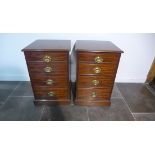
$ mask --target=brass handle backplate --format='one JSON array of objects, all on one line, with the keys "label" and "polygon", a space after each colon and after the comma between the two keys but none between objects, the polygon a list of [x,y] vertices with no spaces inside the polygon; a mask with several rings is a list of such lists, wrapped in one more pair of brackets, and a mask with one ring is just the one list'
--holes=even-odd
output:
[{"label": "brass handle backplate", "polygon": [[53,97],[55,96],[55,93],[53,92],[48,92],[48,96]]},{"label": "brass handle backplate", "polygon": [[97,73],[101,73],[101,68],[100,67],[96,67],[93,69],[94,73],[99,74]]},{"label": "brass handle backplate", "polygon": [[45,67],[44,70],[46,73],[52,72],[52,68],[50,67]]},{"label": "brass handle backplate", "polygon": [[97,96],[96,92],[92,92],[91,97],[95,98]]},{"label": "brass handle backplate", "polygon": [[98,63],[102,63],[103,62],[103,58],[99,56],[95,57],[95,62]]},{"label": "brass handle backplate", "polygon": [[47,63],[48,63],[52,61],[52,58],[50,56],[46,55],[43,57],[43,61]]},{"label": "brass handle backplate", "polygon": [[55,83],[54,82],[52,79],[47,79],[49,80],[45,81],[47,85],[51,85]]},{"label": "brass handle backplate", "polygon": [[99,83],[99,80],[92,80],[92,84],[95,86],[99,85],[100,81]]}]

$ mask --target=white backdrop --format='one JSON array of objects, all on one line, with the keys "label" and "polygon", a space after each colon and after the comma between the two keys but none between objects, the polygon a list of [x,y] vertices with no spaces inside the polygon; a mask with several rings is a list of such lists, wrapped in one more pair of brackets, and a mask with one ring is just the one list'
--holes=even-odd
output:
[{"label": "white backdrop", "polygon": [[[155,56],[155,34],[133,33],[134,34],[128,33],[124,33],[120,34],[116,33],[111,34],[107,33],[50,33],[47,34],[43,33],[16,33],[8,34],[2,33],[0,36],[0,54],[1,52],[0,61],[0,80],[17,81],[29,80],[29,78],[25,61],[24,56],[20,50],[32,42],[37,39],[68,39],[72,41],[72,47],[76,39],[77,40],[80,39],[86,40],[84,39],[93,40],[102,40],[111,41],[124,51],[121,58],[116,78],[116,82],[145,82],[147,74]],[[72,70],[72,80],[75,81],[75,74]]]}]

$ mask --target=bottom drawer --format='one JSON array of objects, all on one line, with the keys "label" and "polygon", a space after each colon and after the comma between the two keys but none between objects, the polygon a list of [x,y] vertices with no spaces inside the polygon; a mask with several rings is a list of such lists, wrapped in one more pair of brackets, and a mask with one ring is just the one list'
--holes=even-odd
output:
[{"label": "bottom drawer", "polygon": [[77,92],[77,98],[80,100],[106,100],[110,99],[111,96],[112,88],[108,87],[106,88],[79,88]]},{"label": "bottom drawer", "polygon": [[47,100],[45,99],[49,100],[47,99],[52,100],[56,100],[67,99],[71,98],[70,97],[69,93],[70,95],[69,89],[65,88],[55,88],[47,87],[35,86],[33,87],[35,98],[36,99],[43,99]]}]

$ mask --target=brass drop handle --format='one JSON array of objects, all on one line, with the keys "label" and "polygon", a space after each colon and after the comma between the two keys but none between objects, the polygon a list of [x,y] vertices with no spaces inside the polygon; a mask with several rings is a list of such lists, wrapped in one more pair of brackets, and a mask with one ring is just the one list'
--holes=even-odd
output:
[{"label": "brass drop handle", "polygon": [[98,74],[101,73],[101,68],[100,67],[96,67],[93,69],[94,73]]},{"label": "brass drop handle", "polygon": [[55,93],[53,92],[48,92],[48,96],[53,97],[55,96]]},{"label": "brass drop handle", "polygon": [[45,67],[44,70],[44,72],[48,73],[52,72],[52,68],[50,67]]},{"label": "brass drop handle", "polygon": [[52,61],[52,58],[50,56],[46,55],[43,57],[43,61],[47,63],[48,63]]},{"label": "brass drop handle", "polygon": [[95,86],[99,85],[100,81],[99,83],[99,80],[92,80],[92,84]]},{"label": "brass drop handle", "polygon": [[91,97],[94,98],[97,96],[96,92],[92,92]]},{"label": "brass drop handle", "polygon": [[49,80],[45,81],[47,85],[51,85],[55,83],[54,82],[52,79],[47,79]]},{"label": "brass drop handle", "polygon": [[99,56],[96,56],[95,58],[95,62],[98,63],[102,63],[103,62],[103,58]]}]

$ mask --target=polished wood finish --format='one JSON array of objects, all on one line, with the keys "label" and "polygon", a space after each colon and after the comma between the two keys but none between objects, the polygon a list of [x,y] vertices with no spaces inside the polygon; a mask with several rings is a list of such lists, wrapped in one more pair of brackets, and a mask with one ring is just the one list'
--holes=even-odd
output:
[{"label": "polished wood finish", "polygon": [[[34,85],[39,86],[50,86],[48,85],[52,86],[52,88],[56,87],[59,88],[66,87],[66,86],[69,82],[67,76],[57,76],[53,75],[49,74],[51,75],[44,74],[40,74],[39,77],[37,74],[33,74],[32,72],[31,77],[32,77],[31,80]],[[50,84],[48,84],[48,80],[52,80],[54,82]]]},{"label": "polished wood finish", "polygon": [[[113,81],[115,77],[114,75],[110,76],[104,76],[106,75],[100,76],[95,76],[91,75],[93,76],[89,75],[91,76],[79,76],[78,83],[79,88],[83,88],[96,87],[102,87],[109,86],[109,87],[113,86]],[[96,80],[98,81],[98,84],[94,85],[93,81]]]},{"label": "polished wood finish", "polygon": [[111,104],[110,100],[116,74],[121,54],[123,51],[121,50],[111,42],[99,41],[86,41],[80,40],[75,42],[77,43],[75,44],[73,53],[76,64],[76,90],[75,103],[80,105],[95,106],[108,106]]},{"label": "polished wood finish", "polygon": [[[113,63],[117,64],[117,63],[119,60],[119,54],[117,53],[108,53],[108,54],[103,52],[99,53],[97,52],[93,53],[87,52],[87,53],[86,55],[86,52],[82,53],[79,53],[79,60],[80,62],[91,63],[96,63],[95,60],[96,57],[98,56],[103,58],[103,63]],[[89,58],[87,55],[88,53],[89,54]]]},{"label": "polished wood finish", "polygon": [[36,104],[46,104],[50,105],[65,104],[69,104],[70,102],[70,76],[69,53],[71,44],[70,41],[66,40],[37,40],[22,50],[24,52],[27,65],[31,82],[32,87],[34,94],[35,99],[34,102]]},{"label": "polished wood finish", "polygon": [[[67,76],[68,72],[68,65],[67,63],[69,62],[58,63],[60,62],[49,63],[47,64],[43,62],[27,62],[29,70],[31,73],[40,73],[38,74],[46,73],[48,75],[62,75]],[[47,67],[51,67],[51,72],[45,72],[45,68]]]},{"label": "polished wood finish", "polygon": [[58,55],[58,51],[51,51],[53,52],[47,51],[38,51],[36,55],[36,52],[32,51],[34,52],[30,51],[27,51],[25,54],[28,61],[39,61],[43,62],[43,57],[46,55],[50,56],[52,58],[51,62],[59,61],[63,61],[67,60],[67,56],[66,52],[62,52],[61,50]]},{"label": "polished wood finish", "polygon": [[[77,97],[80,101],[80,99],[91,100],[95,101],[96,100],[108,100],[110,98],[111,88],[112,87],[104,87],[102,88],[79,88],[77,91]],[[92,94],[94,91],[96,95],[94,98],[92,95]]]},{"label": "polished wood finish", "polygon": [[51,105],[49,106],[54,105],[61,105],[59,104],[64,105],[68,105],[66,104],[70,103],[70,99],[64,99],[60,100],[62,99],[57,100],[59,99],[53,100],[55,99],[49,100],[51,99],[46,100],[42,99],[35,99],[34,102],[34,104],[39,105]]},{"label": "polished wood finish", "polygon": [[85,52],[98,52],[98,53],[102,52],[106,52],[111,53],[109,52],[116,53],[123,53],[123,51],[111,42],[109,41],[103,41],[87,40],[78,40],[76,41],[75,50]]},{"label": "polished wood finish", "polygon": [[[51,99],[60,101],[58,100],[60,99],[68,99],[70,94],[68,93],[68,89],[66,88],[53,88],[50,86],[35,86],[33,87],[34,91],[34,95],[36,99],[46,99],[44,100]],[[54,92],[54,96],[49,96],[48,93],[50,92]]]},{"label": "polished wood finish", "polygon": [[[117,65],[103,64],[89,64],[79,63],[79,74],[82,75],[95,75],[93,74],[98,75],[113,75],[117,67]],[[95,68],[98,67],[102,70],[98,73],[95,73]]]},{"label": "polished wood finish", "polygon": [[61,51],[59,52],[66,51],[66,52],[70,51],[71,45],[71,44],[70,40],[37,40],[35,41],[23,49],[22,51],[29,51],[27,52],[32,51],[30,52],[34,51],[37,52],[42,51],[46,52],[47,51],[59,51],[57,52]]}]

